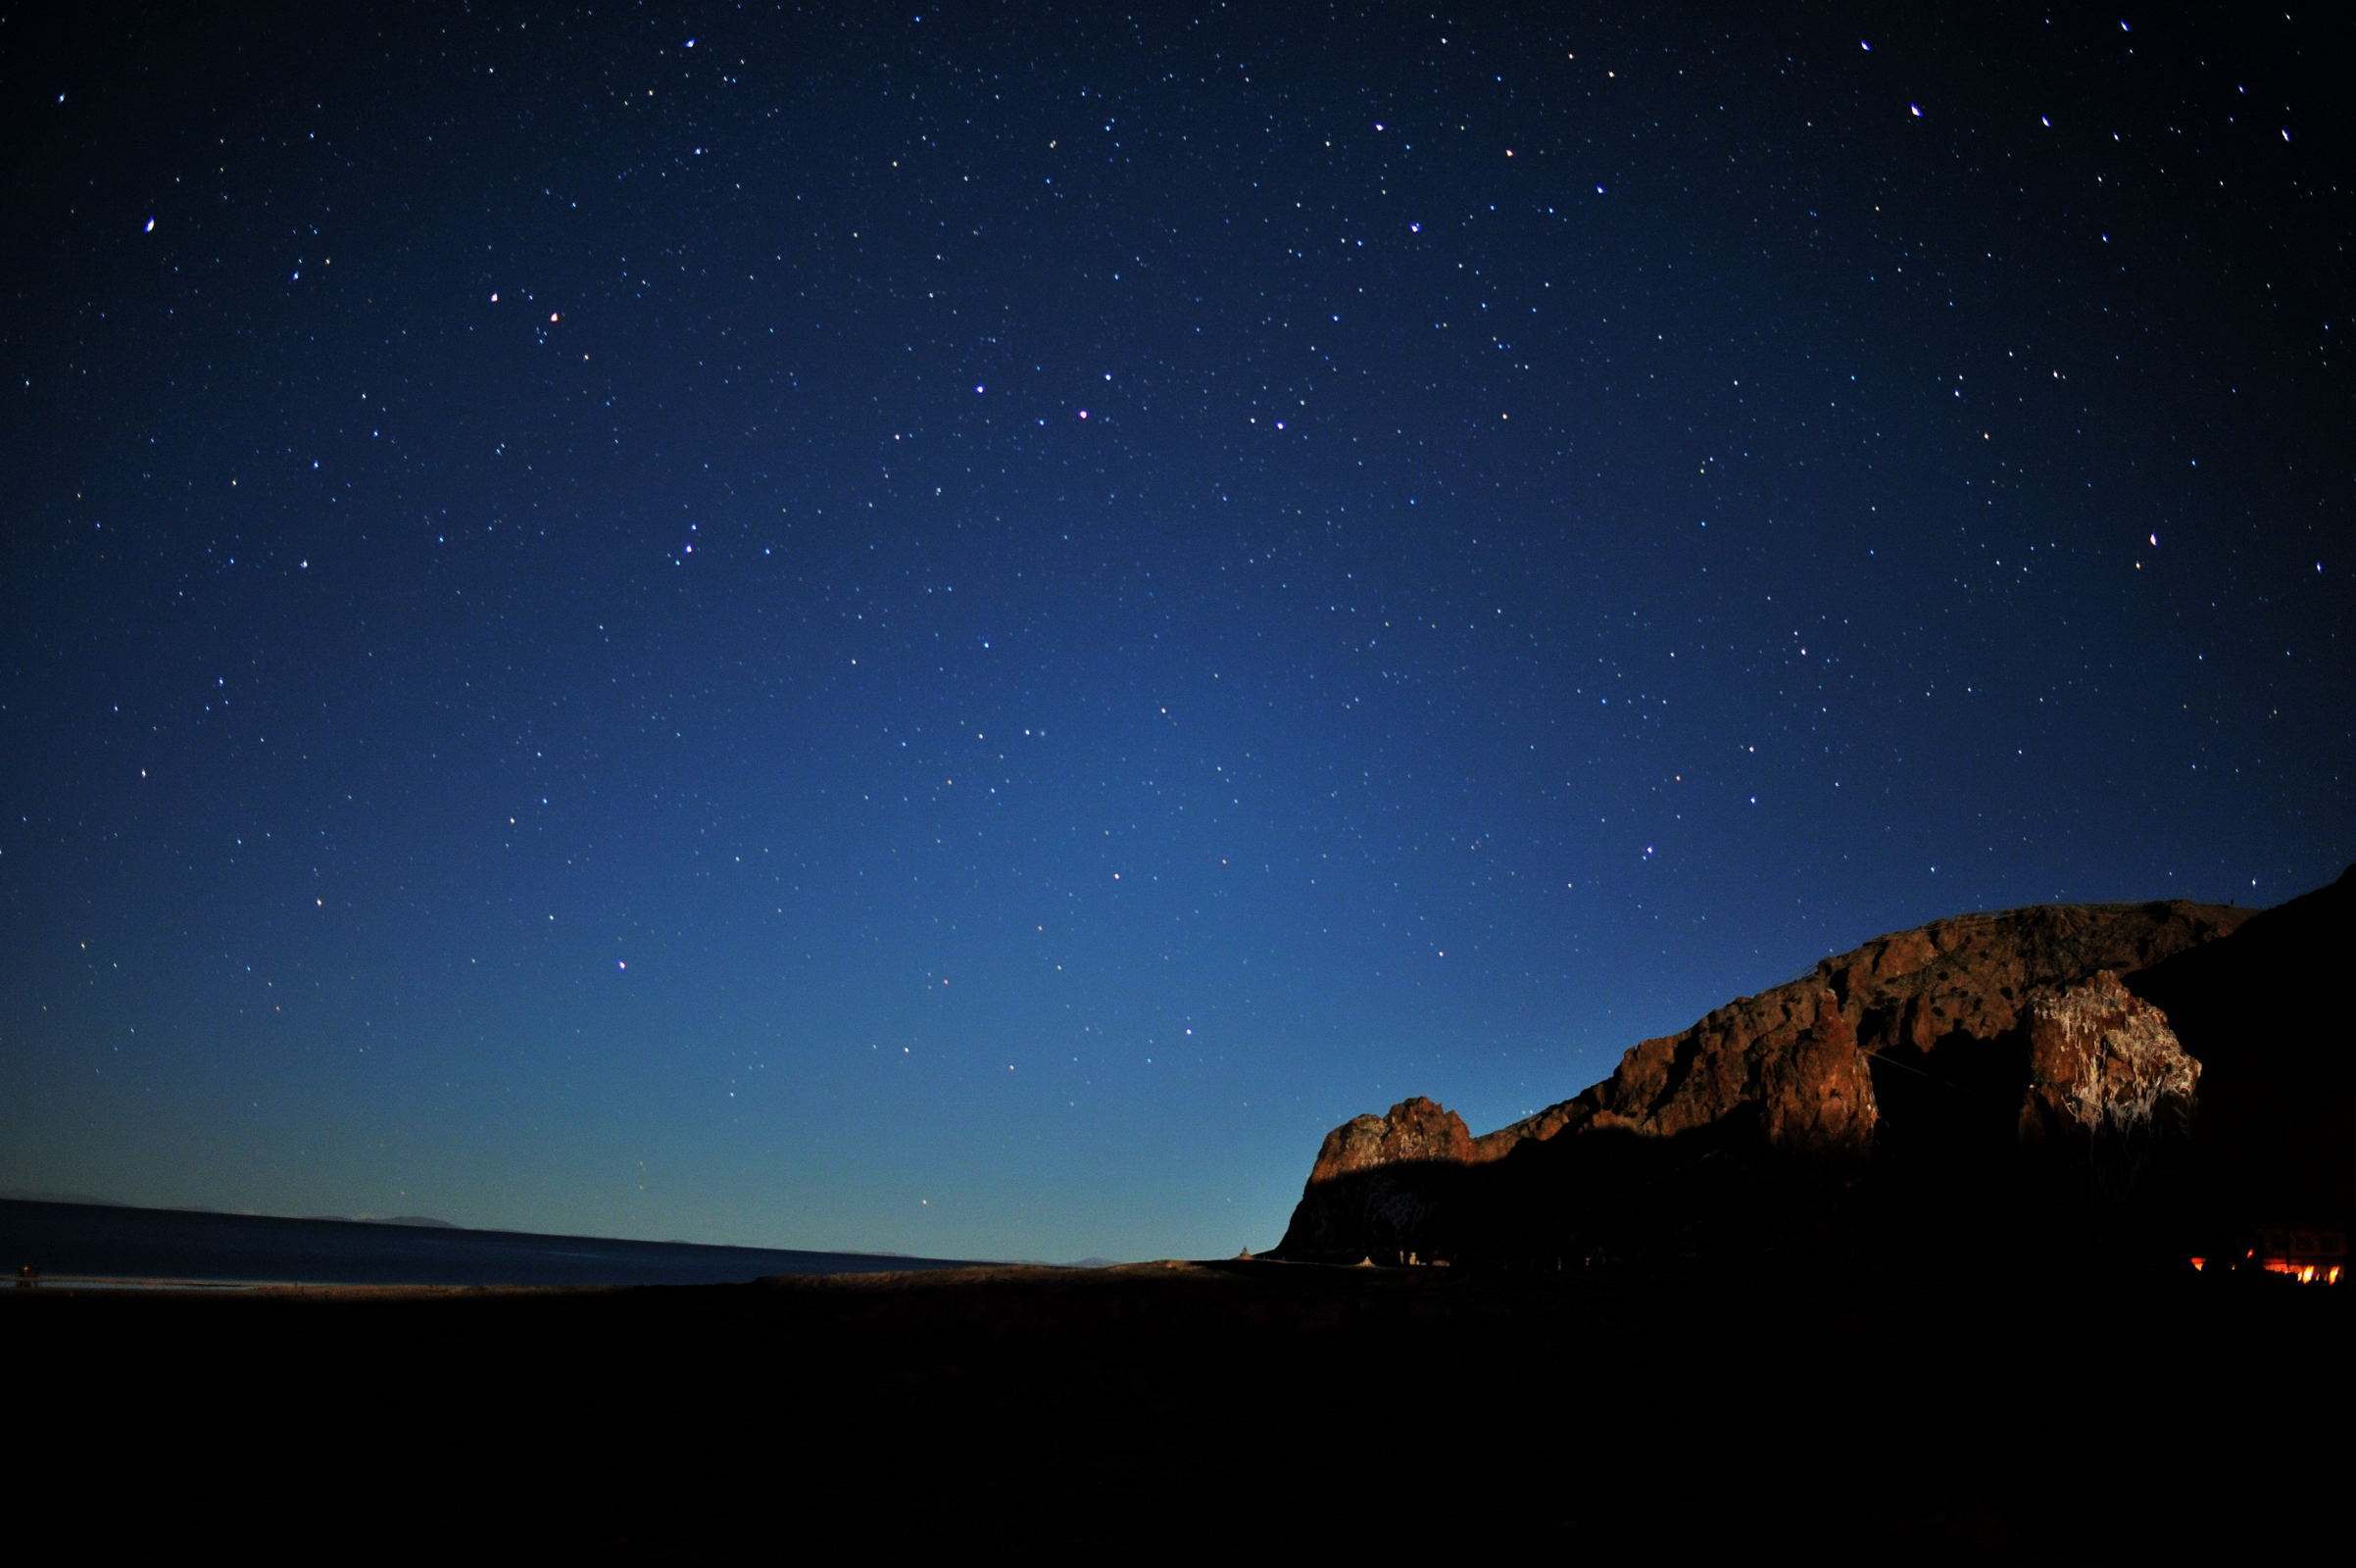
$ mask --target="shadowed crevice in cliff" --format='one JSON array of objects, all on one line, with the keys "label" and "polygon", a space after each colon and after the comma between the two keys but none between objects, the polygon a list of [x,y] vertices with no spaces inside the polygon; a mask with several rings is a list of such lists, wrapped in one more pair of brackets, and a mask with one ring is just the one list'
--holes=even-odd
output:
[{"label": "shadowed crevice in cliff", "polygon": [[1878,1141],[1886,1153],[1907,1160],[1937,1161],[2006,1149],[2014,1140],[2027,1074],[2029,1048],[2025,1032],[2016,1028],[1994,1039],[1982,1039],[1959,1030],[1949,1032],[1925,1052],[1885,1052],[1869,1057],[1874,1092],[1882,1112]]},{"label": "shadowed crevice in cliff", "polygon": [[2129,989],[2163,1009],[2203,1069],[2192,1119],[2199,1179],[2211,1222],[2231,1228],[2256,1216],[2356,1218],[2356,1032],[2338,967],[2356,954],[2356,866],[2333,883],[2256,915],[2228,938],[2173,956],[2128,978]]}]

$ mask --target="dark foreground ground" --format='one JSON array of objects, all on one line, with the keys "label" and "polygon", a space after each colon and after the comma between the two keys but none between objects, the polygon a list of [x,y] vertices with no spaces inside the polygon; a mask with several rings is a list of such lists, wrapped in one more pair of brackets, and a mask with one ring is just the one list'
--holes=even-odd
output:
[{"label": "dark foreground ground", "polygon": [[1816,1274],[1484,1276],[1457,1270],[1352,1270],[1239,1260],[1083,1272],[1002,1269],[598,1293],[331,1293],[208,1297],[0,1291],[10,1403],[6,1539],[12,1547],[222,1549],[329,1556],[507,1549],[603,1555],[717,1547],[795,1552],[842,1535],[855,1546],[1197,1555],[1281,1546],[1355,1553],[1399,1547],[1801,1551],[2237,1551],[2345,1540],[2352,1291],[2242,1285],[2193,1277],[2030,1279],[1993,1263]]}]

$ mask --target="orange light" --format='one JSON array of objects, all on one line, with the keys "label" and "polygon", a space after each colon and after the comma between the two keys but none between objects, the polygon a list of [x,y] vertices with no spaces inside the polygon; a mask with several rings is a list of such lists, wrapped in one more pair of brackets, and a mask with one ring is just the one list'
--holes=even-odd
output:
[{"label": "orange light", "polygon": [[2188,1259],[2190,1265],[2195,1272],[2200,1272],[2204,1270],[2206,1258],[2201,1256],[2194,1256]]},{"label": "orange light", "polygon": [[2319,1269],[2318,1265],[2310,1263],[2302,1264],[2283,1257],[2272,1257],[2261,1260],[2260,1266],[2263,1270],[2290,1277],[2302,1284],[2316,1283],[2320,1274],[2323,1284],[2335,1285],[2338,1281],[2340,1267],[2335,1265],[2328,1269]]}]

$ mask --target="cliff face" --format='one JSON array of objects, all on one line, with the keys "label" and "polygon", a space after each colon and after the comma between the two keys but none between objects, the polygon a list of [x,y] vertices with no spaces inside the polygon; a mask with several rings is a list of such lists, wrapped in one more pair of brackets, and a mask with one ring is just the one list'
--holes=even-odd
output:
[{"label": "cliff face", "polygon": [[1683,1032],[1635,1045],[1607,1080],[1524,1120],[1474,1139],[1454,1113],[1421,1098],[1346,1124],[1327,1137],[1280,1250],[1285,1255],[1332,1257],[1550,1248],[1532,1230],[1586,1234],[1626,1189],[1690,1192],[1689,1175],[1705,1159],[1759,1151],[1823,1162],[1904,1156],[1924,1168],[2031,1142],[2088,1144],[2157,1134],[2186,1121],[2202,1066],[2177,1038],[2160,1006],[2132,993],[2122,978],[2222,941],[2252,917],[2242,908],[2173,902],[2127,906],[2056,906],[1956,917],[1876,939],[1772,990],[1719,1007]]},{"label": "cliff face", "polygon": [[2118,1138],[2189,1126],[2201,1065],[2184,1051],[2160,1008],[2130,994],[2116,973],[2107,969],[2081,983],[2040,993],[2031,1001],[2027,1024],[2029,1079],[2019,1124],[2025,1139],[2065,1135]]},{"label": "cliff face", "polygon": [[1358,1171],[1391,1164],[1438,1160],[1469,1164],[1479,1158],[1469,1132],[1459,1116],[1419,1096],[1394,1106],[1386,1116],[1360,1115],[1333,1130],[1324,1141],[1311,1173],[1311,1182],[1325,1181]]},{"label": "cliff face", "polygon": [[1388,1261],[1427,1244],[1437,1214],[1453,1195],[1451,1175],[1486,1159],[1459,1115],[1419,1096],[1395,1105],[1384,1116],[1360,1115],[1328,1133],[1312,1168],[1308,1188],[1323,1195],[1320,1202],[1298,1211],[1283,1246],[1297,1256],[1381,1255]]},{"label": "cliff face", "polygon": [[1643,1042],[1628,1052],[1611,1077],[1572,1100],[1488,1136],[1482,1143],[1551,1137],[1565,1129],[1601,1124],[1667,1136],[1714,1122],[1742,1106],[1760,1105],[1782,1134],[1854,1145],[1869,1140],[1882,1116],[1858,1058],[1890,1054],[1893,1065],[1925,1070],[2015,1034],[2034,999],[2108,971],[2135,970],[2229,934],[2251,914],[2233,907],[2174,902],[2134,906],[2055,906],[1953,918],[1876,939],[1780,987],[1718,1008],[1681,1034]]}]

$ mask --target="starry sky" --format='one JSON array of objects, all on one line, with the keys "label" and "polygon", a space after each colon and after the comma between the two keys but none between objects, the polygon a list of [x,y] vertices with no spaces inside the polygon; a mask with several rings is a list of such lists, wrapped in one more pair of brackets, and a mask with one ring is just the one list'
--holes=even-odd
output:
[{"label": "starry sky", "polygon": [[2351,194],[2341,22],[2282,13],[1797,7],[639,7],[344,8],[40,7],[0,18],[8,202],[0,263],[0,1189],[663,1239],[999,1257],[1221,1255],[1274,1242],[1328,1127],[1426,1092],[1485,1130],[1579,1091],[1632,1045],[1881,932],[1973,907],[2175,896],[2267,906],[2328,880],[2356,855],[2349,379]]}]

